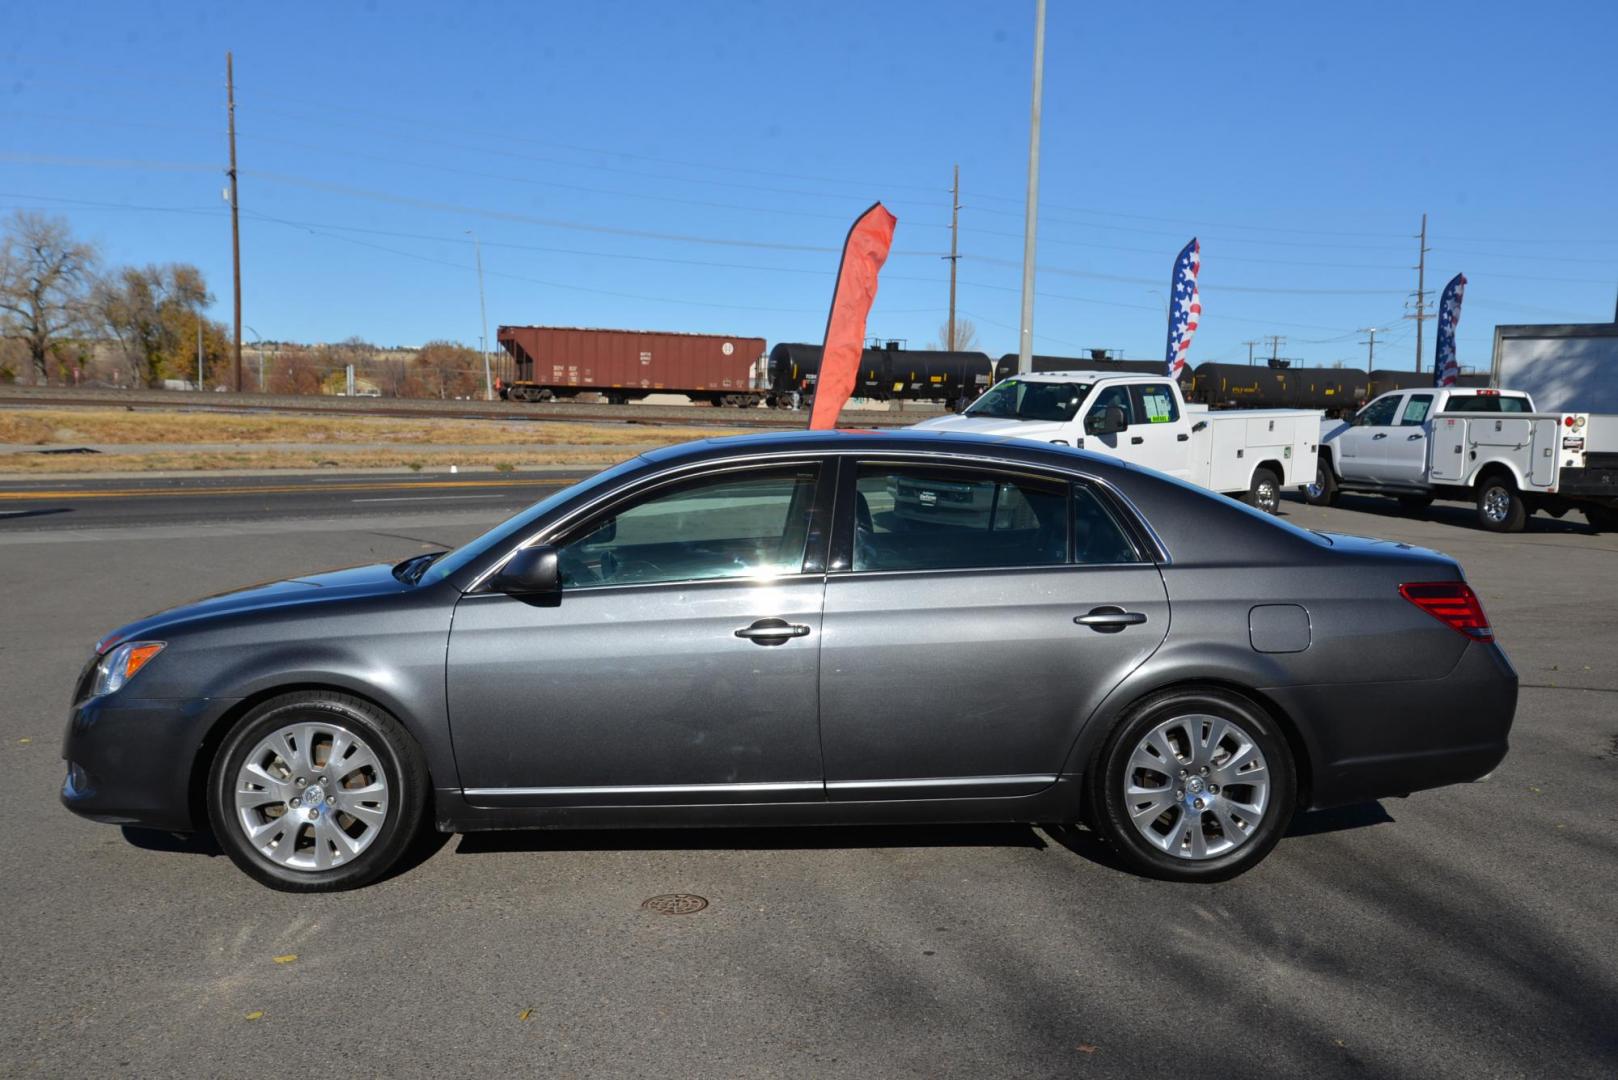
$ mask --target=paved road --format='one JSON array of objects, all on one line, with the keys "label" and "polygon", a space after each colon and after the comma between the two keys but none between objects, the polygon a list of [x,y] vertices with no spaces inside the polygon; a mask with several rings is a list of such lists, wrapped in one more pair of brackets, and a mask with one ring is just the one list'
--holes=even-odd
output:
[{"label": "paved road", "polygon": [[392,474],[214,476],[185,478],[93,480],[59,477],[0,483],[0,538],[30,531],[228,524],[264,520],[291,521],[312,518],[364,518],[396,515],[403,511],[473,510],[494,521],[549,494],[559,486],[588,474],[589,469],[540,473]]},{"label": "paved road", "polygon": [[[1618,601],[1618,539],[1554,521],[1514,538],[1466,528],[1460,508],[1404,518],[1365,498],[1333,512],[1288,504],[1291,521],[1433,545],[1462,557],[1525,681],[1511,757],[1488,782],[1302,818],[1266,864],[1239,880],[1210,887],[1179,887],[1130,877],[1083,834],[1013,827],[508,834],[455,838],[423,850],[411,869],[360,893],[302,898],[262,890],[205,845],[80,822],[56,805],[65,696],[93,638],[116,623],[200,593],[335,564],[404,557],[428,539],[453,543],[490,524],[494,506],[317,519],[285,532],[274,515],[249,515],[205,533],[159,527],[13,532],[0,547],[0,905],[7,930],[0,998],[0,1075],[263,1075],[268,1072],[418,1076],[490,1072],[567,1076],[1304,1076],[1611,1077],[1618,1054]],[[703,894],[712,906],[684,918],[641,911],[644,898],[671,891]]]}]

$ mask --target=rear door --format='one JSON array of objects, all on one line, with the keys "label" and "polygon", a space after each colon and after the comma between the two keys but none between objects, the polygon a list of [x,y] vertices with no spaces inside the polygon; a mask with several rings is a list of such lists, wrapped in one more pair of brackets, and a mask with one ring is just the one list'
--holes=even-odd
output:
[{"label": "rear door", "polygon": [[1053,782],[1081,719],[1164,639],[1169,608],[1161,575],[1121,528],[1114,503],[1103,491],[1058,475],[974,465],[951,466],[906,459],[846,461],[832,565],[827,584],[820,678],[821,738],[829,799],[862,800],[1008,796],[1032,793]]},{"label": "rear door", "polygon": [[1413,392],[1405,396],[1398,411],[1396,428],[1383,443],[1384,451],[1383,481],[1388,483],[1419,486],[1426,482],[1431,413],[1435,396],[1434,392]]},{"label": "rear door", "polygon": [[1132,407],[1132,422],[1127,434],[1132,452],[1129,458],[1137,463],[1182,479],[1188,479],[1190,475],[1189,425],[1184,419],[1174,392],[1166,381],[1135,383],[1129,387]]}]

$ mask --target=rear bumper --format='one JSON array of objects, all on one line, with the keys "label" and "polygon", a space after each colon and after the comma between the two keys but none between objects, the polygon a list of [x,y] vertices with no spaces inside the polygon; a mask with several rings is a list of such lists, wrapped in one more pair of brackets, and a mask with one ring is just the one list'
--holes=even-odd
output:
[{"label": "rear bumper", "polygon": [[1466,648],[1455,668],[1442,679],[1344,685],[1340,684],[1270,688],[1263,690],[1302,730],[1311,755],[1310,809],[1361,802],[1475,780],[1494,770],[1506,756],[1518,691],[1518,676],[1498,645],[1474,643]]},{"label": "rear bumper", "polygon": [[165,700],[125,700],[115,696],[88,699],[74,709],[62,747],[68,770],[60,795],[63,805],[76,814],[100,822],[188,832],[197,827],[191,810],[190,787],[195,759],[208,729],[233,702],[223,699]]},{"label": "rear bumper", "polygon": [[1580,468],[1574,467],[1560,469],[1557,480],[1557,492],[1563,495],[1590,498],[1618,499],[1618,464]]}]

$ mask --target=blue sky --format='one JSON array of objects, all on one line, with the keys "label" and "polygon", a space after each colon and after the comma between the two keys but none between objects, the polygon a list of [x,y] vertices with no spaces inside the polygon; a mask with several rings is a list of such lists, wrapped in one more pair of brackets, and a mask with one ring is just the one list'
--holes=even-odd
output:
[{"label": "blue sky", "polygon": [[[960,307],[992,355],[1016,348],[1033,2],[366,4],[19,3],[8,13],[0,126],[0,207],[43,206],[65,215],[114,262],[192,261],[203,268],[229,320],[229,228],[224,206],[224,50],[236,51],[245,321],[265,338],[416,343],[439,336],[476,344],[480,329],[470,229],[482,240],[490,322],[610,326],[818,340],[843,234],[855,214],[880,197],[900,218],[869,332],[926,345],[946,315],[949,169],[962,167]],[[1486,366],[1494,323],[1610,320],[1618,287],[1617,86],[1611,73],[1618,4],[1593,3],[1112,5],[1051,0],[1048,19],[1036,344],[1041,353],[1113,346],[1136,358],[1163,354],[1163,299],[1175,253],[1192,234],[1203,240],[1203,322],[1190,361],[1246,359],[1244,341],[1284,334],[1281,353],[1307,362],[1364,361],[1361,327],[1379,326],[1378,366],[1412,367],[1415,324],[1405,319],[1421,212],[1429,213],[1429,289],[1463,270],[1470,280],[1459,338],[1462,364]]]}]

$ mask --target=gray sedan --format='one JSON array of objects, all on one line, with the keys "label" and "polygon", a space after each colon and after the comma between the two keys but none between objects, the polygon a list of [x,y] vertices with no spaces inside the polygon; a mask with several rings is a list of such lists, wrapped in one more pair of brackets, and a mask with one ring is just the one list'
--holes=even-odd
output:
[{"label": "gray sedan", "polygon": [[1455,561],[1408,545],[1307,532],[1161,475],[1060,446],[920,432],[805,433],[720,439],[651,452],[563,490],[458,550],[265,585],[176,608],[118,629],[99,642],[77,685],[65,746],[65,806],[95,820],[173,830],[209,829],[241,869],[273,888],[309,891],[359,886],[387,872],[419,830],[926,822],[1085,822],[1141,874],[1195,882],[1224,879],[1257,864],[1278,842],[1294,813],[1477,779],[1505,756],[1518,681]]}]

